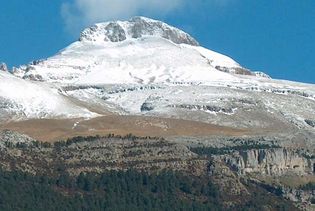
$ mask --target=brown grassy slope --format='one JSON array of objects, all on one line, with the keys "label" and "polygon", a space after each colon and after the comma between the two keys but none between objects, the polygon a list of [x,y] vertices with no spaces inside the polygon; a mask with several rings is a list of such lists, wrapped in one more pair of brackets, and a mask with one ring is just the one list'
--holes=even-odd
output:
[{"label": "brown grassy slope", "polygon": [[165,137],[172,136],[202,136],[215,135],[238,136],[243,135],[248,133],[248,131],[240,129],[236,129],[193,121],[150,117],[134,116],[104,116],[88,120],[80,119],[68,119],[64,120],[58,119],[26,120],[28,121],[14,122],[0,125],[0,130],[8,129],[22,133],[38,140],[51,142],[72,137],[79,136],[106,135],[112,133],[119,135],[125,135],[129,133],[139,136],[161,136]]}]

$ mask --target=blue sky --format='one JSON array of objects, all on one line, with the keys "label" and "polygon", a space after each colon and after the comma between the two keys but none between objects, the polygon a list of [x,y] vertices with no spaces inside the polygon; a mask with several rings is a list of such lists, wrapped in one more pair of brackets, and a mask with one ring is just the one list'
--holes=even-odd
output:
[{"label": "blue sky", "polygon": [[276,78],[315,83],[315,0],[266,0],[262,1],[244,0],[150,0],[55,0],[51,1],[45,0],[11,0],[1,2],[0,13],[0,61],[6,62],[10,66],[18,66],[29,62],[35,59],[44,58],[54,54],[78,38],[81,29],[93,23],[113,19],[126,19],[135,15],[142,15],[162,20],[186,31],[192,35],[204,46],[208,48],[230,56],[244,66],[254,70],[261,70]]}]

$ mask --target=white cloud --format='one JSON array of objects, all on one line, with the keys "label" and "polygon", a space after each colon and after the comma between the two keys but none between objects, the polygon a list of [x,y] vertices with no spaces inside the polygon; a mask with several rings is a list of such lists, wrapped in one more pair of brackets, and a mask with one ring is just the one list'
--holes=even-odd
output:
[{"label": "white cloud", "polygon": [[97,22],[110,20],[115,19],[126,19],[132,16],[140,14],[147,15],[161,15],[166,14],[174,10],[182,5],[187,0],[74,0],[71,2],[63,3],[61,10],[61,12],[65,22],[66,28],[72,32],[75,33],[83,27]]}]

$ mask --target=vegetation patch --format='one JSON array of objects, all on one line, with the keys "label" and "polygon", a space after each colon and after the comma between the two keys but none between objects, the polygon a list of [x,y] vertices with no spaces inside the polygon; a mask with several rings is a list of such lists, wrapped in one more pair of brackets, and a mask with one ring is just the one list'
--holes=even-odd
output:
[{"label": "vegetation patch", "polygon": [[301,190],[310,191],[314,191],[315,189],[315,182],[310,182],[306,184],[301,186],[300,187]]},{"label": "vegetation patch", "polygon": [[191,148],[190,150],[195,153],[199,155],[205,155],[209,156],[214,155],[222,155],[230,153],[234,151],[244,151],[258,149],[267,149],[278,148],[280,147],[276,145],[266,144],[253,143],[247,142],[246,144],[234,146],[224,147],[219,148],[213,147],[201,147]]}]

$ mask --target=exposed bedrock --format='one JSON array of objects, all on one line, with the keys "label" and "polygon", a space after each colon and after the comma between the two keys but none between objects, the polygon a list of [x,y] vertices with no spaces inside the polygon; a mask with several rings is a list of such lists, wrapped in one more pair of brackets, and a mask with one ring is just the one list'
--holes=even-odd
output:
[{"label": "exposed bedrock", "polygon": [[233,154],[229,155],[224,155],[224,160],[229,166],[240,174],[253,173],[257,173],[265,175],[273,175],[280,176],[286,173],[290,172],[303,175],[304,174],[312,174],[314,170],[314,159],[308,159],[300,155],[293,150],[282,148],[274,148],[270,149],[255,149],[251,150],[234,152]]}]

